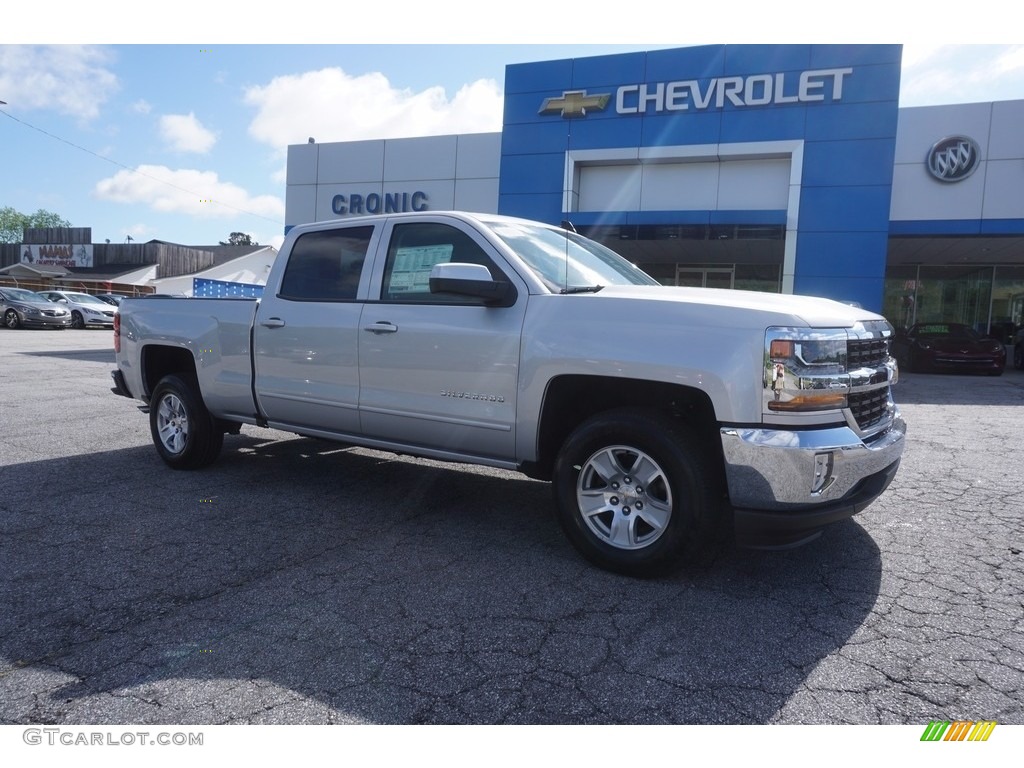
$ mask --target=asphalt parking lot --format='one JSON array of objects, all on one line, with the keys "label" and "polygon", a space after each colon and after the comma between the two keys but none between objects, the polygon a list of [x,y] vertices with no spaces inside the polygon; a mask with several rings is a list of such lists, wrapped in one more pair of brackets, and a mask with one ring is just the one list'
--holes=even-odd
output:
[{"label": "asphalt parking lot", "polygon": [[253,428],[228,439],[220,462],[202,472],[175,472],[163,466],[150,442],[146,417],[109,390],[113,357],[110,331],[0,331],[0,724],[431,723],[811,723],[926,724],[934,718],[1024,723],[1024,372],[1009,370],[1001,378],[906,374],[896,390],[910,430],[903,467],[889,491],[868,510],[803,548],[774,553],[727,548],[710,561],[660,580],[638,581],[599,571],[578,558],[553,517],[549,487],[511,473],[414,460]]}]

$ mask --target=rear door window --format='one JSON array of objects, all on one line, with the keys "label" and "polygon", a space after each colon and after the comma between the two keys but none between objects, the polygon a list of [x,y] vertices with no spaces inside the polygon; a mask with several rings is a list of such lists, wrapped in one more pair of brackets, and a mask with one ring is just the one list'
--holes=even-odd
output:
[{"label": "rear door window", "polygon": [[283,299],[297,301],[355,301],[364,263],[373,232],[373,226],[364,226],[311,232],[301,235],[293,245],[278,296]]}]

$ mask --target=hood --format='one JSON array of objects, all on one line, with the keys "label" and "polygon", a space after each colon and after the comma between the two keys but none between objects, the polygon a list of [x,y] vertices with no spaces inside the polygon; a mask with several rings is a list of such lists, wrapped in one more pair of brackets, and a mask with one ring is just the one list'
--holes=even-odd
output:
[{"label": "hood", "polygon": [[971,352],[989,352],[1000,347],[1001,343],[994,339],[986,338],[978,340],[940,337],[918,339],[919,341],[925,343],[930,347],[946,353]]},{"label": "hood", "polygon": [[702,306],[719,310],[735,310],[738,315],[753,312],[777,315],[767,324],[780,325],[805,325],[811,327],[851,327],[860,322],[877,321],[884,318],[875,313],[832,300],[818,297],[724,289],[623,285],[606,286],[598,293],[578,295],[602,298],[684,303],[694,307]]},{"label": "hood", "polygon": [[15,298],[11,298],[4,301],[7,306],[17,305],[30,307],[39,310],[61,310],[68,311],[68,306],[46,300],[23,300]]}]

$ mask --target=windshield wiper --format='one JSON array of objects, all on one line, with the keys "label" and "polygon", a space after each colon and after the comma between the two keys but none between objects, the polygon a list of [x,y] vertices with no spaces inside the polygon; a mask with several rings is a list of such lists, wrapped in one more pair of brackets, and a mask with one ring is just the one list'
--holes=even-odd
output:
[{"label": "windshield wiper", "polygon": [[560,290],[561,294],[592,293],[596,293],[603,289],[604,285],[594,285],[592,286],[579,286],[567,287]]}]

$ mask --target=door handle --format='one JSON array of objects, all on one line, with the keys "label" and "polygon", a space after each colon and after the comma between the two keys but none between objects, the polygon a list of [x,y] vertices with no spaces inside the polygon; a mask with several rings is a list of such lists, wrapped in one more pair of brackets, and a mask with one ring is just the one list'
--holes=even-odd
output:
[{"label": "door handle", "polygon": [[372,325],[364,326],[364,330],[376,334],[393,333],[397,332],[398,327],[392,323],[387,321],[379,321]]},{"label": "door handle", "polygon": [[283,327],[286,325],[285,321],[279,318],[275,317],[271,317],[261,322],[260,324],[268,328],[276,328]]}]

